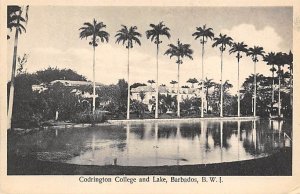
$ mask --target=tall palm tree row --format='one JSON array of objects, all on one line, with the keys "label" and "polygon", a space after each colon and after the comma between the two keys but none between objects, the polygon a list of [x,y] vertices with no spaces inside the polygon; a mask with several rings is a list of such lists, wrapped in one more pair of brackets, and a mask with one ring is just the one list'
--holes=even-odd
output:
[{"label": "tall palm tree row", "polygon": [[208,93],[210,88],[215,86],[217,84],[212,80],[214,79],[209,79],[206,77],[203,83],[203,86],[202,87],[206,90],[205,94],[206,92],[206,103],[207,101],[206,106],[206,110],[208,110]]},{"label": "tall palm tree row", "polygon": [[226,49],[226,46],[230,46],[229,47],[232,45],[232,41],[233,41],[231,37],[227,36],[226,34],[224,35],[220,34],[219,37],[214,38],[214,42],[212,46],[213,47],[219,47],[221,58],[221,78],[220,89],[221,93],[220,98],[220,117],[223,117],[223,53]]},{"label": "tall palm tree row", "polygon": [[292,108],[293,104],[293,53],[290,51],[288,55],[286,56],[286,60],[288,67],[288,68],[290,71],[290,95],[291,93],[290,100],[290,104]]},{"label": "tall palm tree row", "polygon": [[89,43],[93,48],[93,102],[92,109],[93,115],[95,112],[95,100],[96,96],[95,87],[95,49],[98,45],[99,43],[99,39],[103,44],[106,40],[107,43],[109,39],[109,33],[108,33],[103,29],[107,27],[106,26],[103,22],[98,22],[94,19],[92,23],[86,22],[82,25],[84,26],[79,29],[80,31],[80,37],[81,39],[91,37],[91,39]]},{"label": "tall palm tree row", "polygon": [[257,103],[256,105],[257,97],[257,93],[256,89],[257,91],[256,74],[256,64],[259,60],[258,59],[259,56],[264,57],[264,53],[265,53],[263,49],[263,47],[255,46],[250,48],[249,47],[247,54],[247,56],[251,56],[252,60],[254,63],[254,92],[253,99],[254,97],[253,108],[253,115],[255,118],[256,114],[256,109]]},{"label": "tall palm tree row", "polygon": [[177,90],[177,116],[180,117],[180,78],[180,66],[183,62],[183,58],[186,57],[187,57],[192,60],[193,60],[192,53],[193,55],[193,51],[190,47],[190,44],[182,44],[178,38],[177,45],[171,44],[168,45],[169,47],[164,54],[170,56],[170,58],[175,57],[178,59],[176,60],[177,66],[177,81],[178,85]]},{"label": "tall palm tree row", "polygon": [[[18,52],[18,42],[19,36],[22,32],[22,31],[26,32],[26,27],[25,29],[24,24],[26,25],[28,21],[28,16],[29,6],[20,7],[18,6],[7,6],[8,16],[7,28],[9,28],[12,32],[12,29],[15,29],[14,47],[13,54],[12,70],[11,75],[10,89],[9,94],[8,115],[8,129],[11,129],[11,122],[13,109],[14,91],[15,78],[16,68],[16,64]],[[11,38],[7,34],[7,39]]]},{"label": "tall palm tree row", "polygon": [[[292,98],[293,92],[292,93],[293,85],[293,54],[290,50],[289,54],[280,52],[275,53],[271,52],[266,55],[265,55],[263,60],[268,64],[266,65],[272,65],[271,71],[272,71],[272,101],[271,105],[272,107],[275,102],[274,95],[275,91],[274,84],[275,86],[274,79],[274,72],[278,73],[277,74],[278,84],[278,115],[280,118],[281,114],[281,83],[283,76],[284,78],[284,73],[282,67],[284,67],[284,65],[288,65],[290,80],[289,78],[290,96],[290,104],[292,107],[292,102],[293,96]],[[275,67],[273,66],[277,66],[277,70]]]},{"label": "tall palm tree row", "polygon": [[229,51],[230,54],[235,53],[237,53],[236,58],[237,58],[238,66],[238,78],[237,82],[238,86],[237,88],[238,88],[238,117],[240,117],[240,75],[239,77],[240,73],[240,60],[242,57],[242,53],[247,53],[248,49],[247,51],[247,45],[243,42],[239,42],[237,43],[233,43],[232,47]]},{"label": "tall palm tree row", "polygon": [[271,107],[273,107],[274,99],[274,73],[276,70],[275,66],[274,68],[275,64],[275,53],[273,52],[269,52],[268,54],[264,56],[263,61],[264,61],[268,64],[266,65],[271,65],[270,71],[272,72],[272,90],[271,103]]},{"label": "tall palm tree row", "polygon": [[278,83],[278,115],[280,118],[281,114],[281,80],[283,76],[283,72],[282,68],[286,63],[286,58],[287,54],[286,53],[278,52],[277,54],[276,52],[275,59],[275,64],[277,67]]},{"label": "tall palm tree row", "polygon": [[[211,31],[214,29],[210,28],[206,28],[206,25],[203,25],[203,27],[197,27],[196,30],[198,30],[191,35],[196,37],[195,38],[195,39],[199,39],[202,46],[202,63],[201,70],[201,82],[205,81],[204,80],[204,46],[208,39],[208,38],[212,40],[214,36],[214,33]],[[204,97],[202,94],[201,103],[201,117],[205,116],[204,115]]]},{"label": "tall palm tree row", "polygon": [[155,118],[158,118],[158,112],[159,98],[158,100],[159,94],[158,96],[159,90],[159,82],[158,71],[159,67],[158,63],[159,45],[163,42],[160,40],[160,36],[167,36],[167,37],[169,40],[171,36],[169,32],[171,30],[162,23],[164,22],[158,22],[160,23],[156,25],[154,24],[150,24],[150,26],[152,29],[146,31],[146,35],[147,39],[151,39],[152,43],[153,42],[153,40],[156,45],[157,52],[156,53],[156,71],[157,69],[156,76],[156,95],[155,100],[156,98]]},{"label": "tall palm tree row", "polygon": [[130,119],[130,88],[129,75],[130,71],[129,60],[129,52],[131,48],[133,48],[134,43],[136,43],[139,45],[141,45],[141,43],[139,39],[142,35],[138,32],[137,31],[137,27],[135,26],[128,27],[124,25],[122,25],[122,27],[117,33],[115,36],[116,38],[116,43],[118,43],[122,42],[122,45],[125,45],[128,51],[128,57],[127,76],[128,87],[127,90],[127,113],[127,119]]}]

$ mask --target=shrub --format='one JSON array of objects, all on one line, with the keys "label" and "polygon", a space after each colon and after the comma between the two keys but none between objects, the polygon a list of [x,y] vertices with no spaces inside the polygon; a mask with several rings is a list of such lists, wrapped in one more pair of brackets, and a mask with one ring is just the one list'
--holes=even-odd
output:
[{"label": "shrub", "polygon": [[92,123],[90,124],[97,123],[102,123],[106,121],[107,120],[106,117],[105,113],[101,112],[95,112],[95,114],[93,114],[90,112],[87,113],[85,112],[81,113],[78,113],[74,115],[71,119],[72,122],[79,123]]}]

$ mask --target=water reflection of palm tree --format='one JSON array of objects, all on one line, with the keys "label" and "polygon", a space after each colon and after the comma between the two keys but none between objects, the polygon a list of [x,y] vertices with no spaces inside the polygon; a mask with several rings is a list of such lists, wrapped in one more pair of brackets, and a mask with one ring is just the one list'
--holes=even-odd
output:
[{"label": "water reflection of palm tree", "polygon": [[206,142],[205,143],[205,152],[208,152],[210,150],[210,146],[208,141],[209,135],[209,131],[207,125],[206,125],[205,129],[206,127],[205,138]]},{"label": "water reflection of palm tree", "polygon": [[155,152],[155,165],[158,166],[158,149],[157,151],[158,147],[158,123],[155,123],[155,148],[154,146]]},{"label": "water reflection of palm tree", "polygon": [[179,165],[180,163],[178,162],[180,162],[179,147],[181,135],[180,134],[180,123],[177,123],[176,140],[177,138],[177,151],[176,164]]},{"label": "water reflection of palm tree", "polygon": [[144,123],[143,128],[144,126],[145,132],[145,136],[144,134],[145,138],[146,139],[147,139],[151,138],[152,140],[151,136],[152,124],[150,123]]},{"label": "water reflection of palm tree", "polygon": [[274,141],[275,143],[274,136],[274,129],[273,120],[269,120],[269,128],[271,129],[272,133],[272,137],[271,146],[274,147]]},{"label": "water reflection of palm tree", "polygon": [[256,120],[252,121],[252,127],[253,125],[252,130],[252,141],[254,145],[254,153],[256,156],[256,153],[257,149],[256,151],[257,145],[257,138],[256,125],[256,121],[254,121]]},{"label": "water reflection of palm tree", "polygon": [[220,144],[221,156],[221,162],[223,162],[223,121],[220,121],[220,138],[221,146]]},{"label": "water reflection of palm tree", "polygon": [[[255,156],[256,155],[254,141],[254,136],[253,138],[254,130],[253,131],[254,127],[253,121],[249,121],[251,122],[246,122],[247,126],[245,126],[245,138],[243,140],[243,146],[246,152],[252,155],[253,156]],[[247,130],[247,129],[251,129],[252,130]],[[250,126],[247,125],[250,124]]]},{"label": "water reflection of palm tree", "polygon": [[95,140],[95,135],[93,132],[92,137],[92,162],[91,160],[92,164],[93,165],[94,165],[95,157],[95,143],[96,145]]},{"label": "water reflection of palm tree", "polygon": [[278,122],[278,126],[279,134],[278,132],[279,136],[279,146],[281,143],[281,136],[282,128],[282,124],[283,122],[279,120]]},{"label": "water reflection of palm tree", "polygon": [[238,130],[237,128],[238,132],[238,139],[237,137],[238,145],[238,162],[239,160],[240,155],[239,157],[240,152],[239,154],[239,150],[240,144],[239,146],[240,142],[240,138],[241,134],[240,132],[241,128],[241,121],[238,121],[238,127],[237,125]]},{"label": "water reflection of palm tree", "polygon": [[[202,144],[206,144],[207,142],[207,138],[205,138],[206,133],[207,129],[205,126],[205,122],[202,120],[200,123],[201,132],[200,136],[200,147],[201,145]],[[204,149],[205,146],[204,145],[202,149],[201,146],[200,148],[202,151],[201,156],[202,160],[202,164],[204,164],[204,158],[206,158],[206,154],[205,156],[206,153]]]},{"label": "water reflection of palm tree", "polygon": [[126,127],[126,146],[127,150],[126,148],[127,154],[126,153],[127,160],[127,165],[129,165],[129,146],[130,140],[129,142],[130,138],[130,124],[127,124]]}]

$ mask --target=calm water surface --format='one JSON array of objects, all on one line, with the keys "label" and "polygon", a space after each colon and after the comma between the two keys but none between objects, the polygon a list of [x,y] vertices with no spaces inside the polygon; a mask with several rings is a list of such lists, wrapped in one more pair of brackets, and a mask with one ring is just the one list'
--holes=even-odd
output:
[{"label": "calm water surface", "polygon": [[76,164],[95,165],[148,166],[181,165],[202,164],[227,162],[244,160],[267,156],[275,152],[280,148],[287,146],[291,147],[291,142],[287,135],[291,136],[291,124],[281,121],[257,120],[259,121],[200,121],[189,123],[185,122],[167,123],[151,123],[103,126],[84,128],[54,129],[50,129],[31,134],[22,135],[12,140],[10,151],[19,154],[36,156],[39,160],[54,161]]}]

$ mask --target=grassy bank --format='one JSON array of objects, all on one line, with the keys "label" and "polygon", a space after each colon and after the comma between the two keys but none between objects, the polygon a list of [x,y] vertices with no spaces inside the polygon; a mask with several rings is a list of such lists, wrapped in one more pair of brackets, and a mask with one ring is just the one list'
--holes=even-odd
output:
[{"label": "grassy bank", "polygon": [[33,158],[25,157],[27,158],[21,158],[14,155],[8,155],[7,170],[8,175],[124,175],[122,174],[129,175],[197,175],[202,176],[206,175],[235,176],[292,176],[292,148],[285,148],[270,156],[253,160],[249,160],[237,162],[231,162],[218,164],[175,166],[149,167],[138,167],[132,166],[128,167],[120,166],[103,166],[81,165],[69,164],[52,162],[40,161]]}]

